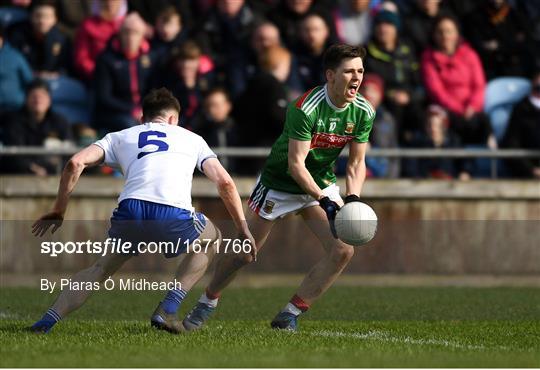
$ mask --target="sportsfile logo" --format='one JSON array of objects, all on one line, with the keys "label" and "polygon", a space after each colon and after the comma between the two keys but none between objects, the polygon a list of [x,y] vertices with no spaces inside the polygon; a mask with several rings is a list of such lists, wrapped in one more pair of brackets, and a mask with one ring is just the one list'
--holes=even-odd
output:
[{"label": "sportsfile logo", "polygon": [[251,253],[253,247],[248,239],[234,239],[224,238],[220,240],[204,239],[196,239],[192,241],[188,239],[177,239],[176,242],[168,241],[144,241],[136,242],[126,241],[121,238],[108,238],[103,241],[94,241],[90,240],[82,241],[68,241],[64,242],[56,241],[45,241],[41,243],[41,254],[49,255],[51,257],[56,257],[62,254],[95,254],[103,256],[110,254],[154,254],[177,255],[181,252],[186,251],[186,253],[207,253],[208,249],[213,249],[217,254],[222,253]]},{"label": "sportsfile logo", "polygon": [[90,240],[82,241],[68,241],[64,242],[56,241],[45,241],[41,243],[41,253],[53,257],[63,254],[97,254],[103,256],[111,254],[167,253],[176,253],[187,248],[189,241],[183,241],[179,238],[176,243],[165,241],[158,241],[142,242],[136,243],[135,248],[132,242],[123,240],[122,238],[108,238],[103,241],[94,241]]}]

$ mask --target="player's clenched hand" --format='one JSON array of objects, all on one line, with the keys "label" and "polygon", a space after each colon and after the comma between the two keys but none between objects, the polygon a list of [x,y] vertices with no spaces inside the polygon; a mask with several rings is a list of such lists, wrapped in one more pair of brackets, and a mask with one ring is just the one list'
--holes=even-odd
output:
[{"label": "player's clenched hand", "polygon": [[334,220],[335,220],[336,215],[340,208],[338,204],[330,199],[328,196],[325,196],[320,199],[319,200],[319,204],[321,207],[325,212],[329,221],[331,231],[333,236],[337,239],[337,234],[335,230]]},{"label": "player's clenched hand", "polygon": [[63,214],[57,211],[53,211],[46,214],[39,218],[32,226],[32,233],[36,236],[42,237],[46,233],[48,229],[52,226],[51,232],[52,234],[62,225],[63,221]]},{"label": "player's clenched hand", "polygon": [[254,263],[257,259],[257,248],[256,243],[254,238],[249,230],[241,232],[240,231],[239,237],[240,239],[249,241],[250,249],[250,253],[249,253],[253,258]]}]

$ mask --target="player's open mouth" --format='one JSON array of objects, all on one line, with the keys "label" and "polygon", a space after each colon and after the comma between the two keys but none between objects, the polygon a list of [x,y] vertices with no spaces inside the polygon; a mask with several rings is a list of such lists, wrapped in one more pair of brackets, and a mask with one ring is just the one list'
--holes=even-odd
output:
[{"label": "player's open mouth", "polygon": [[354,82],[350,84],[349,85],[347,91],[347,95],[352,98],[353,97],[355,96],[357,92],[359,87],[359,83],[358,82]]}]

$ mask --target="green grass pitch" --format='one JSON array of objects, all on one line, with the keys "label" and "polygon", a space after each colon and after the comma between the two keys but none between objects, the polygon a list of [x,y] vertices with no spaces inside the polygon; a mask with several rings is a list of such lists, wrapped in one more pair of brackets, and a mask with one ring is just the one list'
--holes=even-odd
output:
[{"label": "green grass pitch", "polygon": [[[162,296],[161,292],[100,292],[91,298],[83,308],[55,327],[49,335],[35,335],[22,330],[41,315],[53,299],[50,295],[26,288],[5,288],[0,290],[0,366],[5,367],[400,367],[540,367],[540,288],[437,288],[343,287],[332,288],[301,320],[299,333],[279,332],[269,329],[269,321],[295,290],[289,287],[251,288],[232,288],[226,291],[219,308],[210,324],[203,331],[176,336],[150,328],[148,317]],[[181,310],[184,315],[201,293],[197,290],[191,293]]]}]

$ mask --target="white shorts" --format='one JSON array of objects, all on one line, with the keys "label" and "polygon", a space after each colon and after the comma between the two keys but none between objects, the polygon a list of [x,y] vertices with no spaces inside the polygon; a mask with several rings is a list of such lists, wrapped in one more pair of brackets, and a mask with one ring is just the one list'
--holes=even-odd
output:
[{"label": "white shorts", "polygon": [[[319,202],[310,195],[289,193],[270,189],[264,186],[259,178],[255,187],[248,201],[248,204],[251,210],[264,219],[271,221],[281,218],[293,212],[297,213],[303,209],[313,206],[318,206]],[[336,184],[332,184],[321,191],[332,200],[338,202],[342,202],[339,192],[339,188]]]}]

